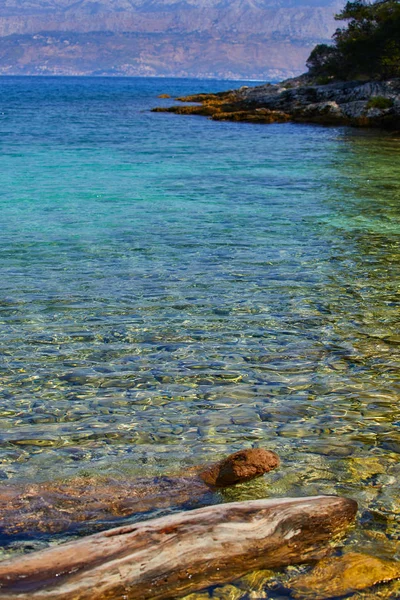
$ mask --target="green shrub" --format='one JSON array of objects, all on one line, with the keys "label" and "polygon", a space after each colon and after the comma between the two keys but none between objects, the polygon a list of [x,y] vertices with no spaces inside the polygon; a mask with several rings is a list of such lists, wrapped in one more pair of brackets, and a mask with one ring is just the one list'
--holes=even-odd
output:
[{"label": "green shrub", "polygon": [[384,110],[385,109],[391,108],[393,105],[393,100],[389,98],[382,96],[374,96],[368,101],[367,105],[367,109],[371,109],[373,108],[380,109]]},{"label": "green shrub", "polygon": [[309,74],[315,77],[332,77],[338,79],[379,80],[400,77],[400,0],[376,0],[372,2],[365,0],[349,0],[343,9],[335,18],[347,22],[346,26],[337,29],[333,36],[333,41],[332,45],[320,44],[315,47],[308,58],[307,63]]},{"label": "green shrub", "polygon": [[316,80],[315,79],[317,85],[326,85],[330,83],[332,81],[332,77],[330,76],[319,76],[321,77],[317,77]]}]

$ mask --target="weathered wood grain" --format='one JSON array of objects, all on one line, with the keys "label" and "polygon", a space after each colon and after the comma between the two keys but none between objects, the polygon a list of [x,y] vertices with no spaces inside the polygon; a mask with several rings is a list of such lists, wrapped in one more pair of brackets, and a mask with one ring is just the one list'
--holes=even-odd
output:
[{"label": "weathered wood grain", "polygon": [[257,568],[279,567],[288,564],[306,562],[324,555],[328,542],[335,536],[343,532],[355,517],[357,506],[353,500],[330,496],[319,496],[307,498],[247,501],[213,506],[113,529],[43,551],[0,563],[0,599],[8,600],[138,600],[175,598],[208,585],[225,582]]}]

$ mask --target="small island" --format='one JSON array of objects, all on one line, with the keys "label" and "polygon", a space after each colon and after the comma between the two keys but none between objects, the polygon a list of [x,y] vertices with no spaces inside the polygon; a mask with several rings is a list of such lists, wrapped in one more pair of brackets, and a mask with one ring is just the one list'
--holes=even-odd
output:
[{"label": "small island", "polygon": [[308,72],[298,77],[275,84],[268,83],[257,87],[242,87],[236,90],[211,94],[200,94],[177,98],[182,102],[190,104],[154,108],[154,112],[168,112],[206,116],[214,120],[262,123],[289,122],[317,123],[325,125],[345,125],[361,127],[378,127],[391,130],[400,130],[400,3],[396,0],[379,0],[372,4],[365,4],[360,0],[347,3],[342,12],[336,15],[337,20],[347,20],[347,27],[336,29],[332,45],[320,44],[313,49],[307,62]]}]

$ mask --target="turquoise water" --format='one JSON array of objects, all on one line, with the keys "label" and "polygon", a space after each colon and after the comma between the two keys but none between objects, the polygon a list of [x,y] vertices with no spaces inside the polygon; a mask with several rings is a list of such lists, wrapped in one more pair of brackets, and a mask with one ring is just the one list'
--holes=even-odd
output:
[{"label": "turquoise water", "polygon": [[0,475],[6,482],[32,482],[89,473],[126,477],[172,473],[245,447],[262,446],[277,451],[283,466],[260,482],[241,487],[226,498],[336,493],[351,496],[360,502],[360,520],[347,543],[386,557],[399,535],[399,376],[400,138],[388,134],[293,124],[260,125],[213,122],[203,118],[149,112],[150,108],[170,101],[156,98],[161,92],[176,95],[238,87],[238,82],[148,79],[1,78],[0,83],[0,200],[1,204],[0,303]]}]

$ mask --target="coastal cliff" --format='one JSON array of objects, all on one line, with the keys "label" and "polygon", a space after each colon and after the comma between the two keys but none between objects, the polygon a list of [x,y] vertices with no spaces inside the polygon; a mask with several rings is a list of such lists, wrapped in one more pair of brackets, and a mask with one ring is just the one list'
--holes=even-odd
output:
[{"label": "coastal cliff", "polygon": [[319,86],[307,74],[296,78],[287,80],[279,84],[266,84],[255,87],[244,87],[226,92],[213,94],[202,94],[178,98],[182,102],[198,103],[156,108],[155,112],[172,112],[180,114],[192,114],[206,116],[214,120],[241,121],[261,123],[286,122],[288,121],[329,125],[346,125],[360,127],[376,127],[394,130],[400,129],[400,79],[364,82],[355,81],[337,82]]}]

